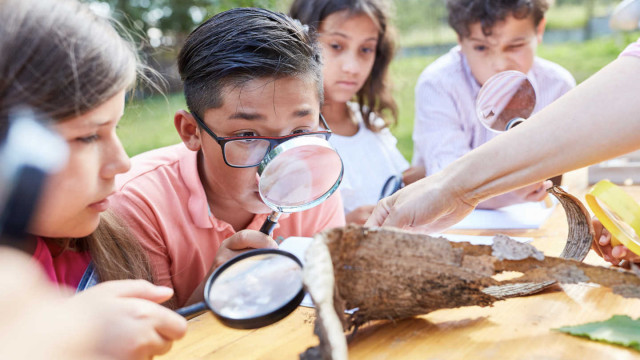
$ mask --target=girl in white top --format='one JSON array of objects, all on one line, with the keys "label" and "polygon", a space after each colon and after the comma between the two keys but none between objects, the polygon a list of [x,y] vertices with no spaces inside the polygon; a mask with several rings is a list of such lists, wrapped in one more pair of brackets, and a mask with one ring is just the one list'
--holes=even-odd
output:
[{"label": "girl in white top", "polygon": [[[334,134],[330,140],[344,161],[344,177],[340,188],[344,203],[347,222],[363,224],[372,211],[388,179],[394,176],[407,184],[424,177],[424,168],[410,168],[408,163],[396,148],[396,140],[387,128],[393,122],[381,116],[386,113],[395,121],[397,117],[397,106],[392,97],[387,78],[388,67],[393,56],[394,45],[388,22],[388,6],[384,0],[295,0],[292,5],[290,15],[317,30],[323,57],[324,101],[322,112]],[[393,189],[394,180],[390,180],[388,186]],[[350,102],[354,97],[357,102]]]}]

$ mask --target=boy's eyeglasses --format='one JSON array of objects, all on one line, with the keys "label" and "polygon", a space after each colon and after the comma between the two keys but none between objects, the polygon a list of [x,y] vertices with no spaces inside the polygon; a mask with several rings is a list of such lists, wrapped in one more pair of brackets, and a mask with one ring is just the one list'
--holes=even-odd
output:
[{"label": "boy's eyeglasses", "polygon": [[224,160],[228,166],[236,168],[246,168],[258,166],[269,152],[278,145],[297,137],[306,136],[318,137],[327,140],[330,138],[331,132],[322,114],[320,114],[320,122],[326,130],[302,133],[276,137],[252,136],[245,136],[219,137],[210,129],[198,115],[192,112],[192,114],[199,126],[213,138],[221,147]]}]

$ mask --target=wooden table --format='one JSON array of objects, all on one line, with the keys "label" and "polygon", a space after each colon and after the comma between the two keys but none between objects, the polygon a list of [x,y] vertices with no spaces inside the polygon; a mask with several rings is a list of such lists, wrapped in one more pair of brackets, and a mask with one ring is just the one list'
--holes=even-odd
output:
[{"label": "wooden table", "polygon": [[[467,307],[436,311],[422,316],[395,322],[375,322],[360,329],[349,346],[349,359],[587,359],[639,359],[640,353],[617,346],[598,343],[551,330],[563,326],[605,320],[615,314],[625,314],[635,318],[640,317],[640,300],[623,298],[611,293],[610,289],[588,284],[558,286],[540,294],[497,302],[493,307]],[[187,359],[204,358],[227,359],[296,359],[306,348],[319,344],[313,333],[314,310],[300,307],[285,319],[273,325],[257,330],[236,330],[224,327],[208,312],[189,321],[189,330],[185,338],[175,343],[171,352],[160,358],[165,359]],[[558,256],[563,248],[567,233],[566,219],[562,208],[558,206],[551,217],[540,229],[525,231],[499,231],[508,235],[534,237],[533,244],[547,255]],[[607,266],[604,261],[591,251],[585,263]],[[480,235],[494,235],[496,231],[467,231],[457,231],[457,233]],[[640,199],[640,186],[627,189],[636,199]],[[583,201],[584,190],[568,189]]]}]

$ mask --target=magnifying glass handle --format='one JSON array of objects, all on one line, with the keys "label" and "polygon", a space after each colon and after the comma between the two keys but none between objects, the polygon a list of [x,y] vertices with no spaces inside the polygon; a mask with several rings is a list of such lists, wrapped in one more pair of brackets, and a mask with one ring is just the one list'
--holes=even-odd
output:
[{"label": "magnifying glass handle", "polygon": [[267,235],[270,235],[274,229],[276,225],[281,214],[280,212],[274,211],[266,218],[266,219],[262,226],[261,225],[260,232],[261,232]]},{"label": "magnifying glass handle", "polygon": [[184,317],[187,317],[196,313],[201,312],[207,310],[207,308],[205,302],[198,302],[198,303],[175,310],[178,314]]},{"label": "magnifying glass handle", "polygon": [[517,117],[510,120],[505,127],[505,131],[510,129],[522,123],[526,119],[519,117]]}]

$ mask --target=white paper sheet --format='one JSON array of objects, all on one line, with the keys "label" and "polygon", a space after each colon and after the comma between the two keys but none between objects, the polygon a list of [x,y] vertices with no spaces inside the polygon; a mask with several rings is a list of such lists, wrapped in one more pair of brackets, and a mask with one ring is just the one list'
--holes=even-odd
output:
[{"label": "white paper sheet", "polygon": [[[304,257],[305,253],[313,238],[307,237],[290,237],[281,242],[278,249],[282,250],[287,251],[295,255],[302,263],[304,267],[305,264]],[[314,307],[314,305],[309,294],[307,292],[300,305],[307,307]]]},{"label": "white paper sheet", "polygon": [[[494,236],[482,236],[470,235],[448,234],[431,234],[435,237],[440,236],[444,237],[453,242],[468,242],[474,245],[492,245]],[[534,239],[530,237],[514,237],[510,236],[510,238],[515,240],[519,242],[526,243],[530,242]]]},{"label": "white paper sheet", "polygon": [[536,229],[540,228],[556,207],[557,201],[553,197],[554,205],[548,208],[541,202],[533,202],[518,204],[493,210],[476,209],[459,223],[451,227],[451,229]]}]

